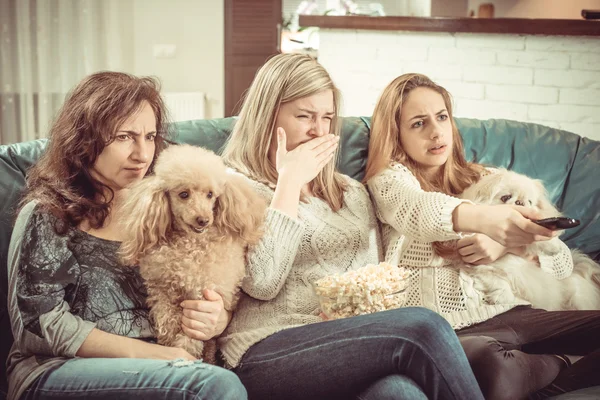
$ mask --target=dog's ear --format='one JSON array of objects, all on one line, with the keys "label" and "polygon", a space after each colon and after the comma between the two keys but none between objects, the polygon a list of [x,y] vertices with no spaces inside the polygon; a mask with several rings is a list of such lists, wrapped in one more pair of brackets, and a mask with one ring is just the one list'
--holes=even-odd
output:
[{"label": "dog's ear", "polygon": [[169,201],[162,179],[152,176],[144,179],[132,187],[125,202],[118,212],[119,221],[125,236],[120,249],[120,255],[123,262],[128,265],[137,264],[140,258],[146,251],[162,241],[166,241],[172,226],[171,213]]},{"label": "dog's ear", "polygon": [[536,179],[532,179],[534,184],[534,188],[537,192],[538,196],[538,201],[536,206],[539,210],[542,218],[554,217],[562,215],[558,210],[552,203],[549,199],[548,193],[542,181]]},{"label": "dog's ear", "polygon": [[482,177],[479,181],[467,188],[460,196],[461,198],[470,200],[477,204],[493,204],[494,200],[498,193],[503,187],[502,180],[503,182],[504,175],[501,171]]},{"label": "dog's ear", "polygon": [[251,188],[246,178],[232,173],[228,173],[228,178],[225,184],[224,191],[217,199],[215,207],[215,223],[222,230],[236,233],[241,239],[249,244],[255,244],[262,236],[262,227],[264,222],[266,207],[266,201],[257,193]]}]

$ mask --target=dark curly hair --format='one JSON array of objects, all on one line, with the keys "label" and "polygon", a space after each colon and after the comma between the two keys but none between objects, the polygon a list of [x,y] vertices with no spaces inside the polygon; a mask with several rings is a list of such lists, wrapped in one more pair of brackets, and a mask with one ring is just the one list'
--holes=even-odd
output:
[{"label": "dark curly hair", "polygon": [[109,214],[114,192],[108,187],[90,175],[90,170],[105,147],[113,141],[116,131],[128,118],[139,110],[143,101],[147,101],[153,110],[156,118],[155,154],[148,173],[151,173],[156,158],[165,147],[168,139],[168,112],[160,95],[160,84],[157,79],[150,77],[138,77],[125,73],[104,71],[92,74],[84,79],[69,93],[50,130],[48,146],[38,162],[28,171],[27,188],[22,204],[36,199],[39,209],[50,213],[57,218],[56,232],[63,235],[69,227],[76,227],[84,220],[88,221],[92,228],[100,228]]}]

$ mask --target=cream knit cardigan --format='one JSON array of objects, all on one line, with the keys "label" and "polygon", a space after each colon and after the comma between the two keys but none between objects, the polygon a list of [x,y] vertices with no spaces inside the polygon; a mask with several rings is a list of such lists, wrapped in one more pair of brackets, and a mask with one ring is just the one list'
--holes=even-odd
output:
[{"label": "cream knit cardigan", "polygon": [[[281,330],[321,321],[318,301],[312,287],[312,283],[322,277],[359,268],[371,263],[377,264],[382,258],[379,225],[367,191],[362,184],[347,177],[348,187],[344,195],[343,207],[334,213],[325,201],[312,197],[299,205],[298,220],[271,208],[267,209],[266,220],[267,232],[258,245],[249,250],[247,257],[246,274],[242,287],[242,297],[225,332],[219,339],[219,345],[228,367],[236,367],[247,350],[257,342]],[[270,202],[274,190],[263,184],[251,181],[256,190]]]},{"label": "cream knit cardigan", "polygon": [[[414,175],[403,164],[395,163],[390,167],[368,181],[368,189],[373,199],[378,217],[383,224],[382,228],[383,244],[386,261],[403,266],[410,271],[410,283],[408,297],[406,306],[422,306],[437,312],[448,320],[454,328],[458,329],[487,320],[516,306],[528,304],[524,301],[508,304],[488,304],[484,301],[482,293],[474,289],[472,279],[466,274],[435,253],[432,242],[458,239],[464,236],[454,231],[452,220],[453,210],[460,204],[467,201],[436,192],[425,192]],[[572,273],[573,261],[568,247],[562,242],[562,250],[554,256],[538,254],[541,269],[561,280]],[[491,168],[488,173],[495,172]]]}]

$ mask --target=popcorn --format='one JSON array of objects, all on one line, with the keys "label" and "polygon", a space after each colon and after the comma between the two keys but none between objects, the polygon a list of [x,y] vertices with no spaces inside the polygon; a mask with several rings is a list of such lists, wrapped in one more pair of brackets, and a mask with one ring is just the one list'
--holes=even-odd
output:
[{"label": "popcorn", "polygon": [[313,286],[320,302],[322,312],[330,319],[335,319],[365,314],[402,307],[406,300],[406,292],[409,274],[403,267],[393,266],[387,263],[383,262],[377,265],[371,264],[364,267],[338,275],[327,276],[316,281]]}]

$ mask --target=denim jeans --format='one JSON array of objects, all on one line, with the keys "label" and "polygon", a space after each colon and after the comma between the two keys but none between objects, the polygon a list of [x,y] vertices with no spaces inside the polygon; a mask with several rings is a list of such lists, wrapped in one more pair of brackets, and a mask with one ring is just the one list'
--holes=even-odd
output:
[{"label": "denim jeans", "polygon": [[377,399],[378,400],[395,400],[400,398],[414,400],[428,400],[427,397],[421,388],[411,379],[403,375],[388,375],[372,384],[364,391],[357,396],[357,400]]},{"label": "denim jeans", "polygon": [[73,358],[59,367],[45,372],[34,383],[21,397],[22,400],[45,399],[133,399],[138,398],[146,400],[165,399],[242,400],[247,398],[246,392],[240,381],[234,373],[225,369],[200,362],[172,361],[139,359]]},{"label": "denim jeans", "polygon": [[248,391],[249,398],[254,400],[271,399],[360,399],[364,400],[379,399],[484,399],[456,335],[448,323],[438,314],[423,308],[403,308],[373,314],[323,322],[283,330],[268,337],[250,348],[235,371]]}]

